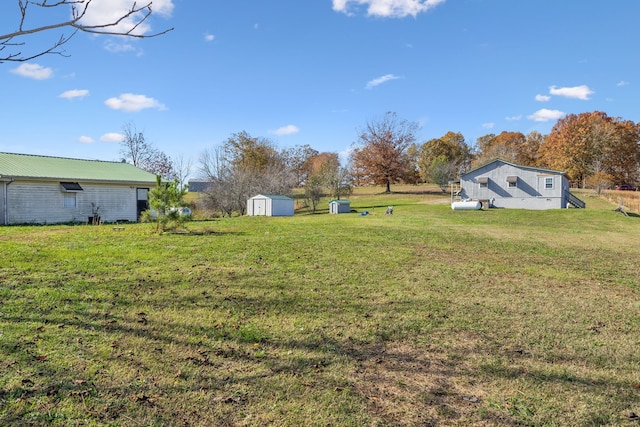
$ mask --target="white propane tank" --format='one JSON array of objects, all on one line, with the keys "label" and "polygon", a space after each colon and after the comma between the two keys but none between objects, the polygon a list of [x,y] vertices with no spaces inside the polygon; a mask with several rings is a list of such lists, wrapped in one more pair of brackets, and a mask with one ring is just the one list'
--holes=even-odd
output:
[{"label": "white propane tank", "polygon": [[454,210],[480,210],[482,207],[482,203],[479,201],[474,201],[469,200],[465,201],[461,201],[453,202],[450,207]]}]

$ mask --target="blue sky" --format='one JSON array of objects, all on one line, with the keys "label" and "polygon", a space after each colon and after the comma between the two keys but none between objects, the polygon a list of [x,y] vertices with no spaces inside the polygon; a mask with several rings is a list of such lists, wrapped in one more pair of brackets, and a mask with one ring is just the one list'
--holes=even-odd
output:
[{"label": "blue sky", "polygon": [[[116,161],[121,157],[118,139],[124,125],[131,122],[155,146],[172,157],[182,156],[196,164],[200,153],[219,145],[233,133],[245,131],[253,136],[271,138],[279,148],[308,144],[317,150],[345,153],[367,122],[380,118],[388,111],[396,112],[399,118],[419,122],[418,143],[442,136],[448,131],[461,132],[471,145],[481,135],[511,131],[549,133],[555,122],[566,114],[598,110],[626,120],[639,121],[640,71],[636,29],[640,3],[635,0],[598,1],[592,0],[273,0],[154,0],[154,15],[145,31],[175,30],[160,37],[142,40],[78,34],[64,47],[69,57],[47,55],[25,63],[0,63],[2,98],[0,151]],[[19,21],[17,0],[3,0],[0,6],[0,34],[13,32]],[[92,0],[96,15],[107,16],[114,8],[131,5],[131,0]],[[25,38],[24,50],[57,40],[60,29]]]}]

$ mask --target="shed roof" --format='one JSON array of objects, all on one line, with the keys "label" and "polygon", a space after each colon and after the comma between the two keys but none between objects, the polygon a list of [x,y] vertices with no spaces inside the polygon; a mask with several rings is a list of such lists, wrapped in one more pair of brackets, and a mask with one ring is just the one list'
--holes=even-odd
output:
[{"label": "shed roof", "polygon": [[289,197],[281,195],[265,194],[258,194],[258,195],[251,197],[251,199],[260,198],[268,198],[274,200],[294,200]]},{"label": "shed roof", "polygon": [[329,203],[344,204],[350,204],[350,202],[349,200],[341,199],[334,199],[329,202]]},{"label": "shed roof", "polygon": [[470,170],[461,175],[465,176],[474,172],[490,164],[498,162],[512,166],[517,168],[530,170],[561,175],[565,175],[565,172],[537,167],[521,165],[517,164],[498,158],[492,160]]},{"label": "shed roof", "polygon": [[0,153],[0,178],[46,179],[72,181],[103,181],[107,182],[156,183],[155,175],[127,163],[93,160],[85,160],[68,158],[21,154],[5,153]]}]

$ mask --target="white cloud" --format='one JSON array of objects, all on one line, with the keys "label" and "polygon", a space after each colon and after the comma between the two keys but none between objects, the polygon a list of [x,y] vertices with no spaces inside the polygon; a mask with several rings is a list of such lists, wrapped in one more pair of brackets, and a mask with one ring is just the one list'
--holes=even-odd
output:
[{"label": "white cloud", "polygon": [[44,67],[40,65],[31,63],[24,63],[15,68],[9,71],[13,73],[23,77],[31,78],[37,80],[44,80],[52,77],[53,73],[51,68]]},{"label": "white cloud", "polygon": [[556,88],[556,86],[550,86],[550,94],[553,95],[584,100],[590,100],[589,96],[594,93],[589,87],[585,85],[580,85],[582,86]]},{"label": "white cloud", "polygon": [[539,102],[548,102],[551,98],[550,96],[546,95],[537,94],[535,97],[535,100]]},{"label": "white cloud", "polygon": [[[83,25],[101,25],[107,23],[115,23],[130,11],[135,2],[132,0],[92,0],[82,20]],[[138,35],[148,34],[152,31],[150,21],[140,22],[144,15],[145,9],[124,19],[115,26],[106,28],[109,31],[125,32],[139,24],[132,33]],[[165,17],[170,17],[174,7],[173,0],[153,0],[152,8],[153,16],[159,15]],[[137,7],[142,3],[138,2]]]},{"label": "white cloud", "polygon": [[625,86],[629,84],[630,83],[623,80],[618,83],[617,84],[618,88],[619,87]]},{"label": "white cloud", "polygon": [[215,35],[207,33],[205,33],[204,38],[204,39],[206,42],[210,42],[214,41],[215,37]]},{"label": "white cloud", "polygon": [[447,0],[333,0],[333,10],[339,12],[351,15],[350,7],[351,3],[357,6],[362,5],[366,5],[367,9],[367,14],[370,16],[401,18],[410,15],[414,17],[421,13],[425,12],[434,7],[445,2]]},{"label": "white cloud", "polygon": [[135,112],[151,108],[162,110],[166,109],[166,107],[158,101],[153,98],[150,98],[144,95],[126,93],[116,97],[110,98],[105,101],[105,105],[110,108],[116,110],[120,110],[128,112]]},{"label": "white cloud", "polygon": [[515,115],[517,116],[512,116],[504,118],[508,121],[518,121],[522,119],[522,115]]},{"label": "white cloud", "polygon": [[392,74],[386,74],[386,75],[376,78],[368,82],[366,86],[366,89],[370,89],[391,80],[399,79],[400,77],[396,76]]},{"label": "white cloud", "polygon": [[482,126],[485,129],[490,129],[494,128],[495,124],[496,123],[490,122],[486,123],[483,123]]},{"label": "white cloud", "polygon": [[142,51],[133,46],[132,44],[123,42],[117,42],[112,39],[104,41],[104,48],[108,51],[112,53],[134,52],[138,51],[140,55]]},{"label": "white cloud", "polygon": [[83,90],[73,89],[75,90],[70,90],[66,91],[59,95],[60,98],[69,99],[82,98],[89,95],[89,91],[87,90]]},{"label": "white cloud", "polygon": [[347,164],[351,155],[353,151],[353,148],[349,147],[338,153],[340,160],[342,164]]},{"label": "white cloud", "polygon": [[125,137],[123,134],[117,133],[115,133],[111,132],[113,133],[107,133],[101,136],[100,140],[104,142],[116,142],[118,143],[123,141]]},{"label": "white cloud", "polygon": [[540,109],[531,115],[527,116],[528,119],[539,122],[545,122],[559,119],[566,114],[563,112],[558,110]]},{"label": "white cloud", "polygon": [[85,144],[91,144],[94,142],[93,138],[92,138],[88,136],[81,136],[78,138],[78,142]]},{"label": "white cloud", "polygon": [[293,125],[288,125],[279,128],[273,131],[269,132],[279,136],[282,136],[294,134],[299,132],[300,130],[297,126]]}]

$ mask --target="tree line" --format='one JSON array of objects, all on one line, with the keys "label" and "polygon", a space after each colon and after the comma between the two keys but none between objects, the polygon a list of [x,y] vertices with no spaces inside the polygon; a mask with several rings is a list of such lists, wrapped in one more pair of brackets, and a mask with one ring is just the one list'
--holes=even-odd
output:
[{"label": "tree line", "polygon": [[351,179],[347,168],[341,165],[338,153],[319,152],[308,145],[297,146],[287,149],[278,149],[272,141],[266,138],[254,137],[243,131],[232,135],[220,146],[203,152],[199,160],[200,177],[208,183],[200,198],[206,208],[217,211],[223,215],[230,216],[235,212],[242,214],[246,212],[247,199],[258,194],[273,194],[290,195],[293,188],[304,188],[304,199],[311,210],[315,211],[320,198],[326,194],[339,198],[351,193]]},{"label": "tree line", "polygon": [[499,158],[521,165],[552,169],[565,172],[572,185],[600,190],[618,184],[638,185],[640,181],[640,124],[609,116],[603,112],[596,111],[568,115],[559,120],[547,136],[534,131],[526,135],[519,132],[492,133],[477,138],[473,146],[468,144],[461,133],[449,132],[439,138],[431,139],[421,144],[415,143],[415,132],[417,124],[398,119],[395,113],[388,113],[381,119],[368,123],[355,145],[351,157],[351,172],[357,185],[384,185],[389,193],[391,184],[429,182],[437,184],[445,191],[448,183],[467,171],[494,159]]},{"label": "tree line", "polygon": [[[528,134],[507,131],[480,136],[472,146],[461,133],[450,132],[422,143],[416,141],[417,123],[401,119],[393,111],[366,123],[354,142],[346,166],[341,163],[338,153],[317,151],[307,144],[281,150],[269,138],[255,137],[244,131],[232,134],[219,146],[203,152],[198,160],[197,176],[208,184],[200,197],[204,207],[225,216],[245,213],[247,199],[257,194],[274,194],[291,195],[294,189],[301,189],[307,206],[314,213],[321,198],[327,196],[335,198],[348,197],[354,186],[381,185],[389,193],[393,184],[435,183],[446,192],[450,182],[471,169],[498,158],[517,164],[563,171],[574,186],[592,188],[598,191],[619,184],[639,185],[640,181],[640,124],[595,111],[568,115],[558,121],[547,136],[535,131]],[[124,128],[123,153],[125,160],[141,168],[175,181],[182,189],[193,165],[181,159],[171,159],[146,141],[143,134],[129,125]]]}]

